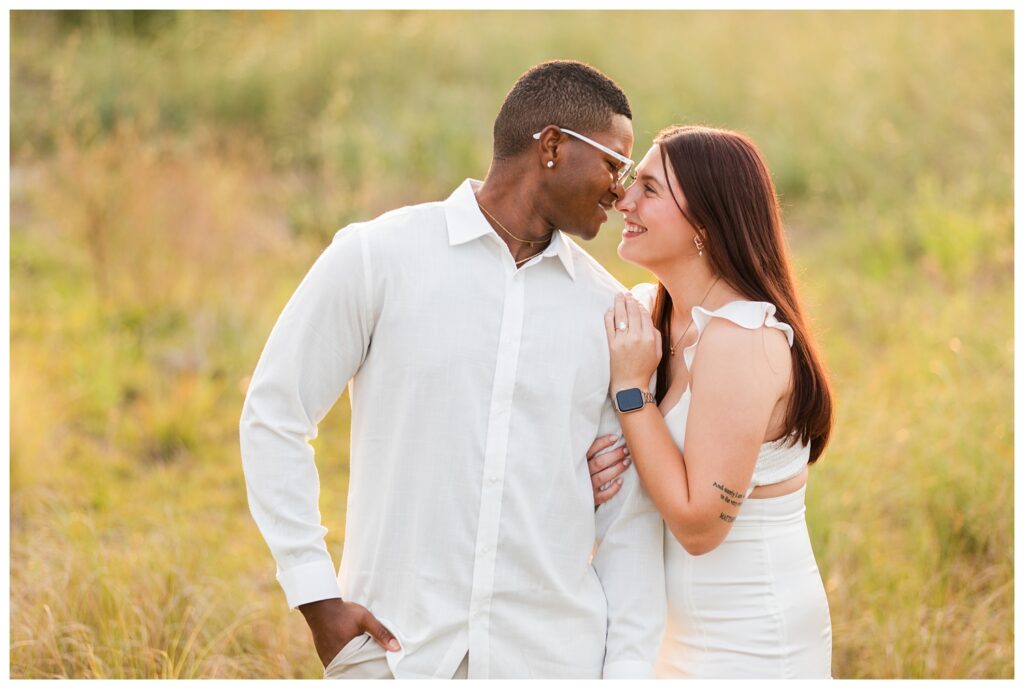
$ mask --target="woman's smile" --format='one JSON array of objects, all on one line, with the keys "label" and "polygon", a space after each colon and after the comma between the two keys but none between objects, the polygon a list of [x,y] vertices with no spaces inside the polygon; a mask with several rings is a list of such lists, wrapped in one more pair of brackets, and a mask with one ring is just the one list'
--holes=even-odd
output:
[{"label": "woman's smile", "polygon": [[647,228],[631,221],[626,221],[622,234],[623,239],[631,239],[639,236],[647,232]]}]

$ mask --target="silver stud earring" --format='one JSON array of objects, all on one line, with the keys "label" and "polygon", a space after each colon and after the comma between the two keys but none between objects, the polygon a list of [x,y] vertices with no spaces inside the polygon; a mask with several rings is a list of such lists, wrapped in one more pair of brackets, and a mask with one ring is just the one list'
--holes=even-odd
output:
[{"label": "silver stud earring", "polygon": [[693,240],[696,247],[698,251],[698,256],[703,256],[704,243],[698,235],[695,235]]},{"label": "silver stud earring", "polygon": [[549,169],[554,167],[554,162],[550,160],[548,161],[547,161],[546,165]]}]

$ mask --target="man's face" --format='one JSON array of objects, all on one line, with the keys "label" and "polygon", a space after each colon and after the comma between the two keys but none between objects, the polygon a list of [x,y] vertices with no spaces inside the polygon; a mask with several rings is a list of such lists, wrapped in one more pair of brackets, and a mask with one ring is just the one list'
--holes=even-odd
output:
[{"label": "man's face", "polygon": [[[567,135],[561,145],[560,168],[553,194],[552,220],[559,229],[586,240],[596,237],[602,224],[608,220],[608,211],[624,192],[618,180],[618,171],[622,165],[620,161],[586,142]],[[590,138],[627,158],[632,154],[633,134],[631,121],[623,115],[614,115],[610,128],[605,131],[586,135]]]}]

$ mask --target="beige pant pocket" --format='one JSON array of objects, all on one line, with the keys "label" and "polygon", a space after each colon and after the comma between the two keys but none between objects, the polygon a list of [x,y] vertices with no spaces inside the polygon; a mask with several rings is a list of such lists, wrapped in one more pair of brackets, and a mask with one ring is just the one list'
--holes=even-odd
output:
[{"label": "beige pant pocket", "polygon": [[371,640],[371,636],[367,633],[363,633],[350,640],[336,655],[324,669],[325,678],[334,670],[343,665],[350,659],[367,643]]}]

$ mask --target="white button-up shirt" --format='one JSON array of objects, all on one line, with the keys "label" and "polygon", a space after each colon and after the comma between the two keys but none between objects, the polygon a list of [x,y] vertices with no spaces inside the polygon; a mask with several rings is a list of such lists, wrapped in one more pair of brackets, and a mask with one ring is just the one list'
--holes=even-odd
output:
[{"label": "white button-up shirt", "polygon": [[[406,207],[343,229],[315,263],[276,322],[251,381],[241,420],[241,449],[252,515],[271,549],[290,607],[335,596],[364,605],[394,633],[403,648],[386,656],[395,677],[451,677],[468,651],[470,677],[652,677],[665,616],[661,518],[630,468],[618,495],[595,512],[585,452],[597,436],[621,433],[609,395],[609,357],[602,315],[623,287],[563,233],[556,231],[546,251],[517,270],[510,252],[482,215],[473,193],[480,183],[467,179],[446,201]],[[352,406],[350,470],[344,549],[337,575],[325,545],[318,505],[319,480],[309,439],[348,384]]]}]

